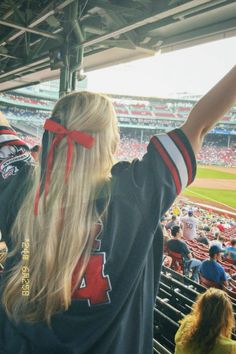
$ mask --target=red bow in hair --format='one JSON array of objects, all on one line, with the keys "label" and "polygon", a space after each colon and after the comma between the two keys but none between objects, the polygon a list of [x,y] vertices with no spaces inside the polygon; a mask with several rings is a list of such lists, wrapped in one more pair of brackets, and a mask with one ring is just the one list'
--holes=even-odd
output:
[{"label": "red bow in hair", "polygon": [[[65,182],[67,182],[71,170],[74,142],[85,147],[86,148],[90,149],[94,142],[94,137],[84,132],[76,130],[69,130],[60,124],[56,122],[51,119],[47,119],[45,122],[44,127],[45,130],[55,133],[55,137],[54,137],[50,148],[48,153],[47,160],[47,164],[45,180],[45,189],[44,194],[46,199],[49,190],[50,180],[53,164],[54,151],[55,147],[59,144],[64,137],[67,137],[67,154],[65,174]],[[34,214],[37,215],[38,213],[38,206],[40,195],[40,186],[36,195],[35,201]]]}]

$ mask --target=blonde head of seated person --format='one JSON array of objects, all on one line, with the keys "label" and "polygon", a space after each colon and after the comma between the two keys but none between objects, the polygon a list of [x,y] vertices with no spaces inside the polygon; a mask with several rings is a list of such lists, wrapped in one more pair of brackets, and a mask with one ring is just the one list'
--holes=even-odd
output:
[{"label": "blonde head of seated person", "polygon": [[193,306],[192,312],[181,321],[181,325],[175,336],[176,347],[175,350],[175,354],[201,354],[205,353],[212,354],[231,354],[236,353],[236,342],[231,339],[232,330],[235,325],[232,304],[228,296],[224,291],[210,287],[205,293],[199,295],[197,300]]}]

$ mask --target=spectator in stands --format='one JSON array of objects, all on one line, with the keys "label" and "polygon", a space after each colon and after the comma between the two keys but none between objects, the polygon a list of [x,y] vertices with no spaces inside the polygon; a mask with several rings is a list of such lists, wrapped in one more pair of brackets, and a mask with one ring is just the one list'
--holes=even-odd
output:
[{"label": "spectator in stands", "polygon": [[194,304],[191,313],[181,320],[181,325],[176,334],[175,339],[176,345],[175,354],[227,354],[236,354],[236,342],[230,338],[232,331],[235,326],[235,323],[232,304],[228,296],[224,291],[210,287],[205,293],[199,295],[196,302]]},{"label": "spectator in stands", "polygon": [[215,221],[213,221],[212,225],[211,230],[210,230],[213,235],[215,236],[216,233],[218,235],[220,230],[219,229],[217,226],[217,222]]},{"label": "spectator in stands", "polygon": [[167,230],[171,230],[173,226],[177,225],[177,217],[176,215],[172,215],[171,220],[172,221],[170,221],[166,224],[166,228]]},{"label": "spectator in stands", "polygon": [[181,211],[178,205],[175,205],[172,210],[173,210],[173,215],[178,216],[176,217],[180,216],[181,212]]},{"label": "spectator in stands", "polygon": [[228,277],[222,265],[217,262],[222,259],[221,258],[221,253],[224,252],[221,248],[216,245],[214,245],[210,247],[209,252],[210,259],[208,260],[204,260],[201,265],[200,270],[200,274],[206,279],[210,281],[214,282],[220,286],[228,286],[228,280],[227,282]]},{"label": "spectator in stands", "polygon": [[217,226],[220,231],[220,232],[224,232],[225,230],[225,228],[223,224],[223,221],[220,221],[216,224]]},{"label": "spectator in stands", "polygon": [[229,258],[235,261],[236,263],[236,239],[234,238],[235,239],[231,239],[230,244],[231,242],[231,245],[227,247],[226,248],[224,257]]},{"label": "spectator in stands", "polygon": [[209,232],[210,231],[209,222],[207,218],[205,217],[203,217],[202,220],[202,229],[207,232]]},{"label": "spectator in stands", "polygon": [[179,225],[178,227],[177,225],[172,227],[171,232],[173,239],[172,239],[167,242],[167,248],[171,251],[182,255],[183,259],[183,261],[187,266],[186,268],[192,272],[191,280],[198,281],[198,275],[201,264],[201,261],[193,258],[191,253],[187,245],[182,239],[182,230]]},{"label": "spectator in stands", "polygon": [[188,216],[182,218],[181,221],[183,229],[183,238],[187,240],[193,240],[197,235],[197,227],[198,221],[193,215],[193,211],[191,210],[189,211],[188,212]]},{"label": "spectator in stands", "polygon": [[198,235],[197,240],[198,242],[206,245],[209,246],[209,242],[210,244],[209,240],[206,235],[205,231],[200,231],[199,233],[199,237]]},{"label": "spectator in stands", "polygon": [[[82,91],[72,93],[61,98],[54,107],[51,118],[46,120],[39,168],[35,168],[28,159],[29,153],[9,162],[14,173],[4,179],[0,172],[0,227],[3,237],[10,249],[10,255],[1,292],[0,311],[0,335],[1,351],[9,354],[24,353],[30,354],[41,353],[45,354],[60,353],[90,354],[153,353],[153,310],[161,267],[162,255],[162,232],[159,224],[160,218],[167,211],[183,188],[194,180],[196,168],[194,156],[199,150],[204,136],[236,101],[236,65],[192,110],[185,124],[179,129],[153,137],[142,160],[134,160],[132,164],[124,162],[114,165],[114,156],[119,138],[116,116],[110,100],[105,96]],[[2,144],[8,145],[12,142],[6,131],[12,128],[0,121]],[[30,248],[30,259],[23,259],[22,248],[28,244]],[[21,281],[23,271],[30,276],[30,285]]]},{"label": "spectator in stands", "polygon": [[224,242],[225,240],[224,235],[223,237],[220,233],[220,231],[219,231],[215,233],[215,239],[211,241],[210,242],[210,246],[217,245],[220,249],[224,251],[224,246],[225,248]]}]

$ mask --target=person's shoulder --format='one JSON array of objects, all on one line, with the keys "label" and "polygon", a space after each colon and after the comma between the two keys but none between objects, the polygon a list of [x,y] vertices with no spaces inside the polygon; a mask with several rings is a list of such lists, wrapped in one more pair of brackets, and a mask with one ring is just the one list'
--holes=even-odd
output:
[{"label": "person's shoulder", "polygon": [[168,240],[167,243],[168,244],[172,244],[174,240],[174,238],[173,240],[172,238]]},{"label": "person's shoulder", "polygon": [[208,259],[206,259],[202,261],[202,265],[206,265],[210,264],[211,261]]},{"label": "person's shoulder", "polygon": [[114,165],[113,166],[111,171],[112,175],[112,176],[116,176],[120,174],[126,170],[131,166],[131,162],[127,161],[121,161],[119,162]]},{"label": "person's shoulder", "polygon": [[222,349],[222,353],[235,354],[236,352],[236,341],[231,339],[224,336],[219,336],[218,340],[217,341],[217,346],[219,346],[220,345]]},{"label": "person's shoulder", "polygon": [[217,262],[213,262],[215,263],[215,267],[216,267],[222,271],[225,272],[225,270],[223,266],[219,263]]}]

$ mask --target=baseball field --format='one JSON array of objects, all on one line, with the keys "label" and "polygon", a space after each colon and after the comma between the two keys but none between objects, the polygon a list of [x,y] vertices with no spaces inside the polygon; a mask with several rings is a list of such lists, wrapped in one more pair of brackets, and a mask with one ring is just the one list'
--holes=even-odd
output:
[{"label": "baseball field", "polygon": [[193,184],[184,191],[183,195],[194,201],[199,202],[218,207],[219,208],[236,213],[236,167],[232,167],[226,168],[227,167],[204,166],[198,166],[198,170],[196,178]]}]

